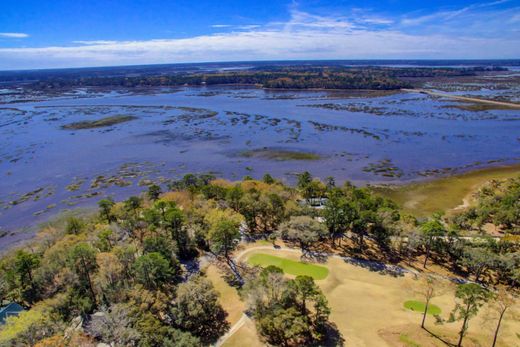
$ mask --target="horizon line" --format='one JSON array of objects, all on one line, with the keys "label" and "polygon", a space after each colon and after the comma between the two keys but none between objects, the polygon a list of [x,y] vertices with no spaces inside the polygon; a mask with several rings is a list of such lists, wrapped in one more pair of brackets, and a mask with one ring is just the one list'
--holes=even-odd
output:
[{"label": "horizon line", "polygon": [[201,61],[188,62],[170,63],[133,64],[109,65],[90,66],[53,68],[16,69],[1,69],[0,73],[9,72],[28,72],[45,71],[89,69],[125,68],[136,67],[150,67],[182,65],[207,65],[212,64],[263,63],[302,62],[361,62],[368,61],[391,62],[396,62],[400,61],[405,62],[419,62],[423,61],[436,62],[442,62],[446,61],[455,62],[476,62],[480,61],[484,62],[501,61],[519,61],[520,64],[520,57],[518,58],[470,58],[466,59],[454,58],[439,58],[435,59],[429,58],[377,58],[355,59],[298,59],[276,60],[247,60]]}]

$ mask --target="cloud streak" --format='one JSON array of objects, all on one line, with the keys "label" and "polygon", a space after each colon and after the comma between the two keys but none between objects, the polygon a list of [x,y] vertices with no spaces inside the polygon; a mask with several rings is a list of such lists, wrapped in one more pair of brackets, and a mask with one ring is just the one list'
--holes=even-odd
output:
[{"label": "cloud streak", "polygon": [[400,22],[404,25],[422,25],[428,22],[435,21],[439,21],[444,22],[456,19],[463,15],[471,14],[473,11],[496,6],[511,2],[508,0],[499,0],[494,2],[479,3],[473,4],[459,9],[448,11],[440,11],[430,14],[422,16],[410,18],[405,18]]},{"label": "cloud streak", "polygon": [[25,38],[29,37],[29,35],[25,33],[6,32],[0,32],[0,37],[9,38]]}]

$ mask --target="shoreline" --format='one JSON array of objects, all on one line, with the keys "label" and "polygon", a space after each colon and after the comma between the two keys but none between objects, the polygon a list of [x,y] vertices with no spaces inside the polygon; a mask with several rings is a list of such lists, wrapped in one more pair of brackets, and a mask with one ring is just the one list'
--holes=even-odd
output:
[{"label": "shoreline", "polygon": [[410,89],[402,88],[401,91],[411,93],[427,94],[428,95],[446,98],[467,102],[486,104],[497,106],[505,107],[515,109],[520,109],[520,104],[512,102],[503,101],[499,101],[487,99],[478,98],[463,96],[440,92],[420,88],[416,89]]},{"label": "shoreline", "polygon": [[462,207],[469,207],[472,193],[476,191],[480,186],[493,179],[505,179],[520,176],[520,163],[515,164],[496,166],[481,168],[451,175],[402,185],[393,184],[372,186],[373,190],[378,193],[395,201],[401,208],[402,212],[409,213],[417,217],[426,217],[437,211],[442,211],[449,213],[460,211]]},{"label": "shoreline", "polygon": [[[490,166],[439,177],[429,177],[424,179],[399,183],[381,184],[363,184],[378,193],[394,200],[401,208],[402,212],[414,214],[419,217],[427,216],[432,209],[424,205],[425,200],[432,200],[436,201],[446,193],[448,199],[442,203],[447,207],[447,211],[452,211],[468,205],[468,194],[475,190],[479,184],[482,184],[492,179],[503,179],[520,175],[520,163],[510,165]],[[59,223],[69,215],[81,215],[95,213],[97,201],[90,204],[71,209],[58,210],[43,221],[37,222],[5,231],[6,235],[0,238],[0,254],[22,246],[33,239],[41,228],[48,224]],[[447,193],[445,189],[461,191],[454,195]]]}]

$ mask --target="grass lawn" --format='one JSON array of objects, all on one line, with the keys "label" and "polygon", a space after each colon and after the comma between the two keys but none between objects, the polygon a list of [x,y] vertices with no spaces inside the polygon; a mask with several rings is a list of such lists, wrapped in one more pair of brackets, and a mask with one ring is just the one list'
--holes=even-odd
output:
[{"label": "grass lawn", "polygon": [[430,181],[399,186],[394,186],[386,188],[373,188],[376,192],[391,199],[400,205],[404,211],[413,215],[420,217],[428,216],[437,211],[448,211],[462,205],[467,198],[477,189],[486,182],[492,179],[504,179],[514,177],[520,175],[520,165],[490,168],[470,172],[445,178],[436,179]]},{"label": "grass lawn", "polygon": [[276,266],[282,269],[285,273],[297,276],[300,275],[307,275],[311,277],[316,280],[320,280],[324,279],[329,275],[329,271],[326,267],[312,264],[308,264],[287,259],[275,256],[259,253],[249,256],[248,262],[253,265],[258,265],[264,267],[272,265]]},{"label": "grass lawn", "polygon": [[407,335],[403,333],[402,333],[399,338],[399,339],[405,346],[410,347],[421,347],[421,345],[417,343]]},{"label": "grass lawn", "polygon": [[[419,301],[411,300],[404,303],[404,307],[410,310],[417,312],[423,313],[425,308],[425,303]],[[427,312],[427,314],[434,315],[438,315],[441,313],[441,309],[437,306],[432,304],[429,304]]]}]

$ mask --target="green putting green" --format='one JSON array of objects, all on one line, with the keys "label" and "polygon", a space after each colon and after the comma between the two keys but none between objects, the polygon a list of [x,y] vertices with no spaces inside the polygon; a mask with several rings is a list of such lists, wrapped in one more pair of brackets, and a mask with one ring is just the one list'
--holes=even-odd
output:
[{"label": "green putting green", "polygon": [[256,253],[249,257],[248,262],[253,265],[258,265],[264,267],[272,265],[281,268],[285,273],[297,276],[300,275],[306,275],[311,277],[316,280],[324,279],[328,276],[329,270],[325,267],[312,264],[303,263],[275,256],[260,253]]},{"label": "green putting green", "polygon": [[[425,308],[425,303],[419,301],[411,300],[404,303],[404,307],[410,310],[417,312],[423,313]],[[430,303],[428,307],[427,314],[434,315],[438,315],[441,313],[441,309],[437,306]]]}]

